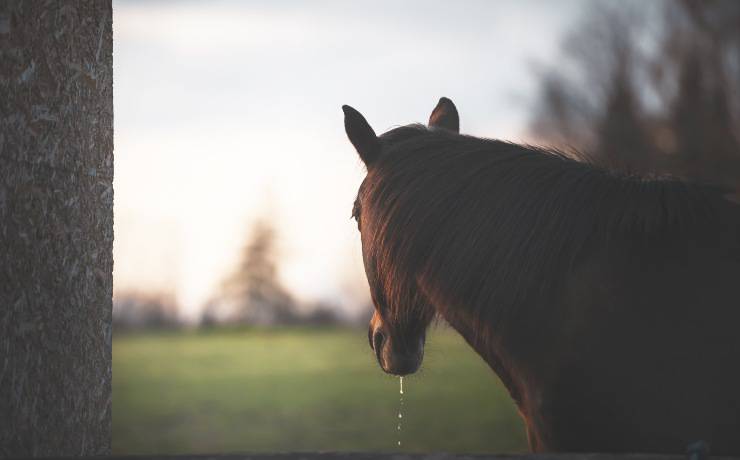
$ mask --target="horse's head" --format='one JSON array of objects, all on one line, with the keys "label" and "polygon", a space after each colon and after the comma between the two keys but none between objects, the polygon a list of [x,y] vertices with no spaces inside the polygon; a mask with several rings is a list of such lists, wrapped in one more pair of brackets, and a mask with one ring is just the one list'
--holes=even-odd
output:
[{"label": "horse's head", "polygon": [[[375,310],[369,326],[368,339],[380,366],[385,372],[396,375],[407,375],[417,371],[422,362],[426,330],[434,316],[434,309],[418,287],[419,255],[410,249],[411,243],[408,236],[402,230],[410,217],[399,212],[393,201],[399,191],[390,189],[385,179],[391,172],[385,159],[389,156],[399,154],[397,147],[407,139],[431,132],[422,126],[400,127],[378,137],[364,117],[357,110],[345,105],[344,109],[346,133],[367,168],[367,175],[359,190],[352,214],[357,223],[361,236],[364,265]],[[442,98],[430,117],[429,128],[459,132],[459,121],[457,111],[450,99]]]}]

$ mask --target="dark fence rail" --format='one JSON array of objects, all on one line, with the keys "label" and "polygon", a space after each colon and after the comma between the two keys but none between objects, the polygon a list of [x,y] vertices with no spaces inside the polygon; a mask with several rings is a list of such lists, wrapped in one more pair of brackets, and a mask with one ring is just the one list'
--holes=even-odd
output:
[{"label": "dark fence rail", "polygon": [[[341,452],[318,452],[302,453],[261,453],[197,455],[169,455],[135,456],[85,457],[74,457],[75,459],[136,460],[369,460],[373,459],[390,460],[689,460],[699,460],[704,458],[714,460],[736,460],[740,457],[709,456],[696,452],[685,455],[636,454],[580,453],[542,454],[463,454],[441,453],[414,454],[365,452],[361,453]],[[56,458],[72,458],[70,457],[52,457]]]}]

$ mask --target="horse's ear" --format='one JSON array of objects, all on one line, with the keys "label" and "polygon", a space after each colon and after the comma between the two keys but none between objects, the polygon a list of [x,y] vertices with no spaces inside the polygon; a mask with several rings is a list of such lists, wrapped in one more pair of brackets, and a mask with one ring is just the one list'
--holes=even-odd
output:
[{"label": "horse's ear", "polygon": [[442,97],[432,112],[428,123],[429,127],[440,128],[459,133],[459,116],[456,108],[453,102],[449,99],[445,97]]},{"label": "horse's ear", "polygon": [[370,166],[378,157],[380,153],[380,143],[374,131],[363,116],[355,109],[347,105],[343,105],[345,130],[348,137],[366,166]]}]

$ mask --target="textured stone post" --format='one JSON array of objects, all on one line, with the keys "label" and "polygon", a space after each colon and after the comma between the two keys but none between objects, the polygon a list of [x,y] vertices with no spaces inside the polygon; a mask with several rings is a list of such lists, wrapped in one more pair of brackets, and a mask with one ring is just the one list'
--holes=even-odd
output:
[{"label": "textured stone post", "polygon": [[0,0],[0,456],[34,456],[89,455],[109,453],[111,432],[111,298],[112,294],[113,190],[112,12],[111,0],[75,1]]}]

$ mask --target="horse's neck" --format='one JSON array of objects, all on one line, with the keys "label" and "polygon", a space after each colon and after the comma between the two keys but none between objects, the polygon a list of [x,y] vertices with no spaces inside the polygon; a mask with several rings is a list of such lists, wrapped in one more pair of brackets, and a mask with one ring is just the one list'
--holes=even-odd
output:
[{"label": "horse's neck", "polygon": [[480,319],[470,312],[440,312],[445,319],[485,361],[498,376],[509,392],[513,400],[519,404],[521,400],[521,389],[518,380],[517,372],[498,338],[491,335],[491,331],[480,331]]},{"label": "horse's neck", "polygon": [[[537,372],[532,372],[532,367],[521,365],[521,361],[526,361],[531,358],[520,356],[511,356],[521,351],[512,349],[515,347],[522,348],[503,338],[480,336],[491,333],[476,329],[481,319],[459,313],[453,314],[448,313],[444,317],[453,328],[458,331],[469,344],[486,362],[502,381],[523,417],[526,425],[530,446],[535,452],[546,448],[549,431],[541,416],[542,399],[545,381]],[[530,349],[523,353],[533,353],[535,356],[530,363],[544,363],[547,359],[539,349]],[[535,364],[535,367],[547,368],[547,364],[540,365]]]}]

